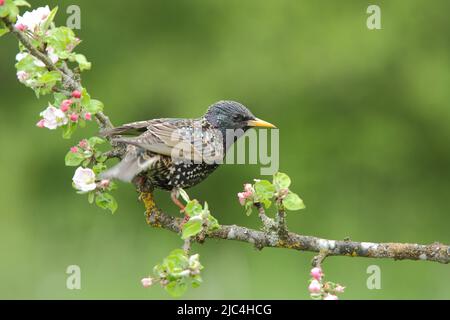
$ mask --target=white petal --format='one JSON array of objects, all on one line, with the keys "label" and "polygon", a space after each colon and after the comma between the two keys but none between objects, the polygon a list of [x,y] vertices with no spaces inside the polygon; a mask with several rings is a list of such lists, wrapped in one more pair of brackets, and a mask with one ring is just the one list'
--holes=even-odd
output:
[{"label": "white petal", "polygon": [[92,191],[96,189],[95,177],[95,173],[91,170],[92,169],[79,167],[76,171],[73,178],[73,181],[76,189],[83,192],[87,192]]},{"label": "white petal", "polygon": [[56,121],[48,120],[44,119],[44,127],[45,127],[51,130],[55,130],[58,126]]},{"label": "white petal", "polygon": [[28,53],[18,53],[16,56],[16,61],[20,62],[22,60],[27,56],[28,56]]},{"label": "white petal", "polygon": [[45,67],[45,65],[41,60],[35,59],[34,62],[35,65],[39,67]]}]

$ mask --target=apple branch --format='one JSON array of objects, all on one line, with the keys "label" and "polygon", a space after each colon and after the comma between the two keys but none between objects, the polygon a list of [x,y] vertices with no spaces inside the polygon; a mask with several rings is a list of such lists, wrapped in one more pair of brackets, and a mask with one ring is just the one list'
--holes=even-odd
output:
[{"label": "apple branch", "polygon": [[[206,238],[228,240],[244,242],[254,245],[257,249],[270,248],[282,248],[308,252],[315,252],[322,256],[320,262],[324,261],[324,257],[336,256],[357,257],[402,260],[414,260],[431,261],[446,264],[450,263],[450,246],[439,243],[435,243],[427,245],[404,243],[384,243],[358,242],[347,240],[332,240],[289,232],[283,238],[276,230],[272,231],[261,231],[235,225],[221,225],[220,229],[206,234]],[[147,210],[147,222],[150,226],[165,229],[172,232],[181,233],[182,227],[183,219],[174,217],[159,210],[154,204],[150,204],[144,201],[145,206]]]}]

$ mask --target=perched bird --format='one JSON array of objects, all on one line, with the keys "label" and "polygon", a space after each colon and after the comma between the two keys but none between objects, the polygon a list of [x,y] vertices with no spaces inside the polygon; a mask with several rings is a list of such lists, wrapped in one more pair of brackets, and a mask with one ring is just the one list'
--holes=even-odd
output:
[{"label": "perched bird", "polygon": [[[103,132],[103,136],[111,138],[113,142],[127,144],[127,152],[120,163],[101,174],[100,179],[115,179],[130,182],[138,175],[142,174],[153,188],[171,191],[172,199],[176,205],[183,209],[182,205],[178,200],[178,192],[179,188],[187,189],[196,185],[205,179],[218,168],[226,153],[233,143],[248,130],[253,127],[275,128],[275,126],[254,116],[246,107],[239,103],[231,101],[221,101],[211,106],[203,117],[195,119],[157,119],[126,124],[122,126]],[[235,133],[231,136],[232,142],[228,136],[230,132]]]}]

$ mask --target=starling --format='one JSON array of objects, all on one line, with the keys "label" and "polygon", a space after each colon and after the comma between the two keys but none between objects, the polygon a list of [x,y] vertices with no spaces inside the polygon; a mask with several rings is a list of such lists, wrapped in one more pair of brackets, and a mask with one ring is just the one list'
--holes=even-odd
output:
[{"label": "starling", "polygon": [[[172,199],[179,207],[183,208],[177,199],[179,188],[187,189],[196,185],[201,182],[217,169],[227,150],[234,142],[248,130],[253,127],[275,128],[275,126],[254,116],[246,107],[239,103],[231,101],[221,101],[211,106],[203,117],[195,119],[156,119],[131,123],[103,132],[102,135],[110,138],[115,142],[127,145],[127,151],[121,162],[101,175],[100,179],[115,179],[130,182],[138,175],[145,177],[150,184],[152,188],[167,190],[172,192]],[[227,143],[227,136],[228,130],[234,130],[233,141]]]}]

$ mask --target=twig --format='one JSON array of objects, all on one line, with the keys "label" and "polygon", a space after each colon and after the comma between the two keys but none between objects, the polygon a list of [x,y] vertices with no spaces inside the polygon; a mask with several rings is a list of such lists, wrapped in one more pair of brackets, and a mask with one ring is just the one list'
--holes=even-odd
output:
[{"label": "twig", "polygon": [[276,229],[276,224],[274,220],[270,218],[266,215],[265,210],[263,204],[259,203],[255,203],[255,207],[257,208],[259,217],[263,225],[263,230],[268,232],[272,231]]},{"label": "twig", "polygon": [[312,262],[312,266],[320,268],[322,264],[327,257],[329,255],[328,250],[322,250],[318,255],[313,258]]},{"label": "twig", "polygon": [[189,238],[184,241],[183,249],[186,254],[187,255],[189,256],[191,248],[191,238]]},{"label": "twig", "polygon": [[289,232],[287,228],[286,218],[286,214],[281,205],[279,211],[278,209],[277,218],[277,225],[278,235],[279,235],[281,239],[286,239],[288,235]]}]

